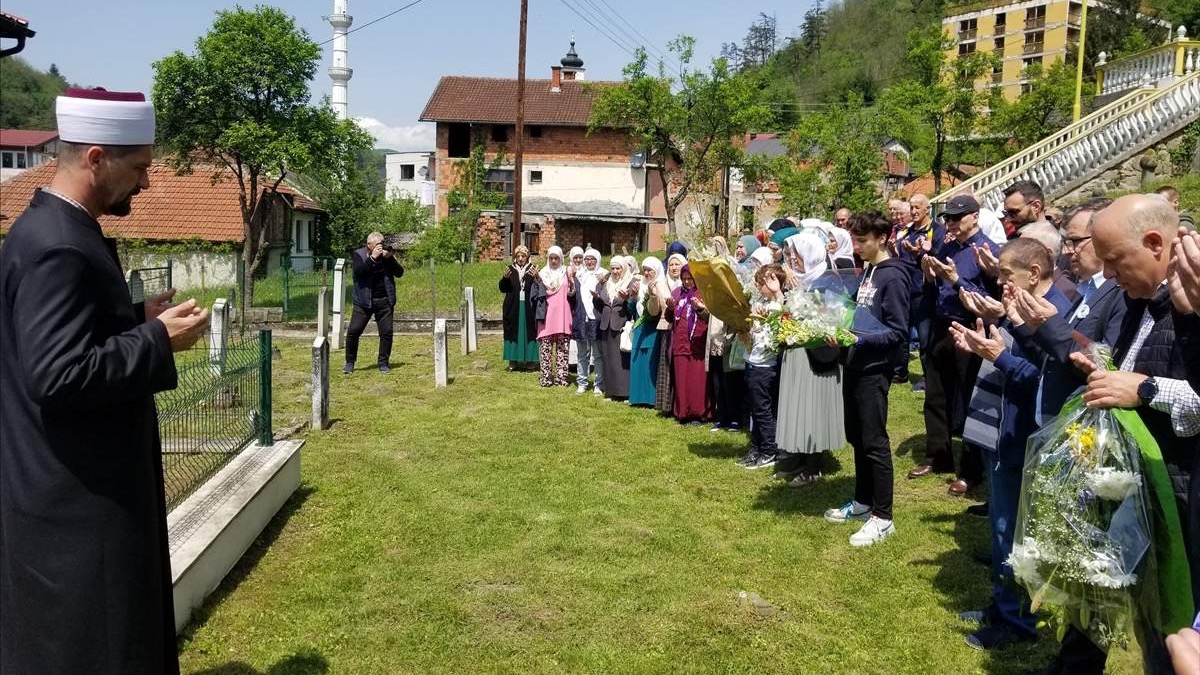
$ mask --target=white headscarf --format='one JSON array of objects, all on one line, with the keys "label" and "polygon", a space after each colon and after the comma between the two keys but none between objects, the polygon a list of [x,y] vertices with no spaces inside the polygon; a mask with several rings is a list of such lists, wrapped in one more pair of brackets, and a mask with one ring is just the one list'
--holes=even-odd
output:
[{"label": "white headscarf", "polygon": [[[556,293],[566,279],[566,274],[567,270],[562,260],[563,256],[562,249],[556,245],[550,247],[547,251],[547,265],[542,268],[539,272],[539,277],[546,290],[548,295]],[[555,263],[555,257],[557,257],[557,266]]]},{"label": "white headscarf", "polygon": [[683,286],[681,277],[672,279],[669,272],[669,263],[676,258],[680,259],[681,265],[680,269],[682,270],[682,267],[687,265],[687,261],[686,257],[677,253],[671,255],[667,260],[667,266],[668,270],[664,275],[668,290],[673,291]]},{"label": "white headscarf", "polygon": [[774,257],[772,252],[767,246],[762,246],[753,252],[748,259],[749,261],[758,263],[757,267],[760,267],[774,263]]},{"label": "white headscarf", "polygon": [[[642,263],[642,269],[650,268],[655,271],[655,279],[653,284],[658,290],[659,294],[669,296],[670,292],[665,283],[665,269],[661,260],[656,257],[651,256],[644,259]],[[643,275],[643,281],[640,286],[639,290],[637,310],[639,316],[643,315],[645,311],[645,303],[651,284]]]},{"label": "white headscarf", "polygon": [[573,246],[568,253],[567,258],[568,261],[572,261],[576,255],[584,256],[584,250],[578,246]]},{"label": "white headscarf", "polygon": [[622,275],[618,278],[614,278],[611,270],[606,284],[606,288],[610,302],[615,300],[618,293],[627,289],[632,282],[634,277],[634,263],[630,263],[632,259],[628,259],[622,256],[614,256],[610,262],[610,268],[614,265],[618,264],[622,269]]},{"label": "white headscarf", "polygon": [[[602,257],[598,250],[590,248],[583,252],[585,259],[585,267],[578,273],[579,285],[579,297],[583,304],[586,317],[590,320],[596,318],[593,299],[599,284],[607,275],[607,271],[600,265]],[[586,270],[586,260],[589,256],[596,260],[597,266],[595,270]]]},{"label": "white headscarf", "polygon": [[786,239],[785,245],[793,251],[804,263],[804,272],[792,268],[799,277],[802,287],[806,289],[828,270],[828,252],[820,237],[810,230],[803,230],[798,234]]},{"label": "white headscarf", "polygon": [[835,260],[842,259],[847,259],[853,261],[854,257],[853,248],[853,240],[849,232],[840,228],[834,228],[832,232],[834,240],[837,242],[837,249],[833,252],[831,257]]}]

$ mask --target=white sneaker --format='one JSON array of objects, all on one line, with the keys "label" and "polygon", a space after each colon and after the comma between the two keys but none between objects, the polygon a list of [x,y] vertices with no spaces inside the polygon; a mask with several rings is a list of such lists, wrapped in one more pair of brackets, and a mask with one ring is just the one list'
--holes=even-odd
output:
[{"label": "white sneaker", "polygon": [[578,386],[576,391],[576,395],[581,395],[586,392],[588,387],[586,383]]},{"label": "white sneaker", "polygon": [[594,396],[598,398],[603,398],[605,395],[603,391],[597,388],[595,389],[594,390]]},{"label": "white sneaker", "polygon": [[847,502],[839,507],[827,510],[824,514],[824,519],[829,522],[841,524],[851,521],[867,521],[870,516],[871,508],[852,500]]},{"label": "white sneaker", "polygon": [[890,536],[897,531],[892,520],[884,520],[872,515],[859,531],[849,537],[849,543],[855,547],[864,547],[872,545]]}]

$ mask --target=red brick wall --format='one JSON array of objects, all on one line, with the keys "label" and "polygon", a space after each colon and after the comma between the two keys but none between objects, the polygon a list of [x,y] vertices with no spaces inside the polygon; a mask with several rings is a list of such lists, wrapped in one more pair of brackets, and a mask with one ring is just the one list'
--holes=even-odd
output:
[{"label": "red brick wall", "polygon": [[476,259],[483,261],[492,261],[504,259],[508,248],[501,235],[501,229],[499,219],[493,215],[482,215],[478,221],[477,226],[477,234],[480,244]]}]

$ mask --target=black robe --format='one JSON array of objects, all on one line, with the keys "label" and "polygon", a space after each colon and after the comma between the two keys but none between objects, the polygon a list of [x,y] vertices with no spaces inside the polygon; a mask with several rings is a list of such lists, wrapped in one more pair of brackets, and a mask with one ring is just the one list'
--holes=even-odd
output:
[{"label": "black robe", "polygon": [[168,335],[161,321],[142,322],[143,313],[132,304],[113,242],[104,238],[96,219],[59,198],[39,191],[0,247],[0,673],[47,675],[178,673],[160,441],[153,394],[176,386],[177,376]]},{"label": "black robe", "polygon": [[537,334],[533,288],[534,282],[538,280],[536,275],[525,274],[523,279],[518,279],[518,271],[513,265],[509,265],[498,284],[499,291],[505,294],[502,307],[503,338],[509,342],[516,342],[518,335],[519,307],[520,303],[520,292],[523,284],[525,292],[526,314],[526,334],[529,340],[534,340]]}]

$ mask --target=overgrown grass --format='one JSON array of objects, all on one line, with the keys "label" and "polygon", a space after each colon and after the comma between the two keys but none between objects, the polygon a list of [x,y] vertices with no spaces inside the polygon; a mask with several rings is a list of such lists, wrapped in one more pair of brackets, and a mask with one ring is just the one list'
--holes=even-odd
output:
[{"label": "overgrown grass", "polygon": [[[891,433],[897,453],[897,535],[863,551],[847,545],[854,526],[830,526],[820,513],[850,496],[854,474],[849,451],[840,451],[826,481],[798,490],[733,465],[746,444],[743,436],[678,425],[649,411],[538,387],[534,373],[505,373],[496,338],[484,338],[481,352],[466,358],[451,355],[451,387],[433,389],[429,338],[398,338],[391,375],[365,369],[334,381],[331,430],[309,434],[303,453],[303,486],[201,611],[180,641],[185,673],[674,673],[1014,673],[1040,665],[1052,650],[1052,638],[990,656],[967,648],[956,612],[984,606],[988,598],[988,569],[974,557],[988,555],[987,523],[962,513],[967,502],[947,496],[942,480],[905,481],[903,475],[921,452],[920,399],[903,386],[892,392]],[[307,344],[283,341],[275,379],[276,425],[307,416]],[[1133,659],[1123,655],[1115,672],[1138,672]],[[759,594],[767,604],[756,608],[740,591]]]}]

